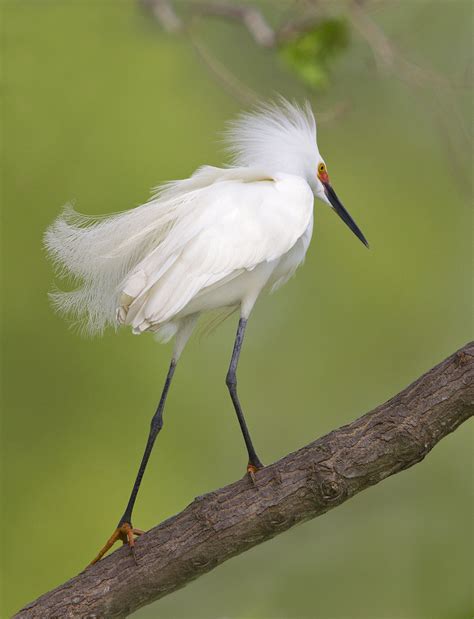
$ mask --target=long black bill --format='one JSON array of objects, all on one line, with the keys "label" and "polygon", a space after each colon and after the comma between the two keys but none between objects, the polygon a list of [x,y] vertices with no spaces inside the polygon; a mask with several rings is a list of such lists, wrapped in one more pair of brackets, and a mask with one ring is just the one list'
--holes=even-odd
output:
[{"label": "long black bill", "polygon": [[328,183],[323,183],[324,189],[327,197],[332,206],[336,212],[339,216],[359,239],[363,242],[366,247],[370,247],[366,239],[361,231],[351,216],[340,201],[331,185]]}]

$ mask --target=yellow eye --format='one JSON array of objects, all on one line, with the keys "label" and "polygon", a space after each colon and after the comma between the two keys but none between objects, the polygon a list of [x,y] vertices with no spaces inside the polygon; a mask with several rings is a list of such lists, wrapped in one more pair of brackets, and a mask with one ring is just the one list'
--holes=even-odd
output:
[{"label": "yellow eye", "polygon": [[326,170],[325,164],[321,162],[318,167],[318,171],[320,174],[325,172]]}]

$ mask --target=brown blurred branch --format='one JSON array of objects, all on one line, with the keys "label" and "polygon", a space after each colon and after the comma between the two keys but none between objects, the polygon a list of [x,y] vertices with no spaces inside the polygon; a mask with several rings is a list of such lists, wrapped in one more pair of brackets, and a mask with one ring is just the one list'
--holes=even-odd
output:
[{"label": "brown blurred branch", "polygon": [[190,5],[193,13],[198,14],[203,17],[218,17],[238,21],[247,29],[257,45],[270,48],[275,46],[275,32],[263,15],[257,8],[246,5],[232,4],[228,2],[211,1],[207,2],[194,2]]},{"label": "brown blurred branch", "polygon": [[390,400],[348,425],[338,429],[258,472],[256,488],[247,477],[209,494],[196,498],[184,511],[160,524],[138,539],[136,546],[138,566],[134,563],[128,548],[122,548],[72,579],[28,605],[14,617],[21,619],[53,617],[125,617],[141,607],[177,590],[225,561],[273,537],[299,523],[323,514],[367,488],[421,461],[438,442],[474,414],[474,341],[442,362]]},{"label": "brown blurred branch", "polygon": [[150,11],[153,16],[161,25],[164,30],[168,32],[178,32],[183,29],[183,25],[182,21],[175,11],[172,2],[169,0],[141,0],[141,4]]},{"label": "brown blurred branch", "polygon": [[[188,9],[189,19],[185,22],[176,12],[174,3],[170,0],[138,0],[141,4],[156,20],[165,31],[174,33],[181,32],[187,35],[200,59],[228,93],[245,105],[255,105],[260,99],[259,94],[246,85],[218,58],[214,55],[195,33],[195,25],[199,18],[210,17],[239,22],[245,27],[258,46],[269,49],[276,49],[282,44],[310,30],[321,18],[322,11],[320,7],[310,6],[302,16],[285,19],[277,28],[272,28],[261,11],[254,7],[224,0],[211,0],[206,2],[198,0],[188,0],[183,5]],[[331,109],[318,112],[318,123],[324,123],[340,116],[349,106],[342,101]]]},{"label": "brown blurred branch", "polygon": [[[272,28],[260,10],[255,7],[224,0],[189,0],[184,4],[189,10],[193,19],[197,16],[202,17],[214,17],[239,22],[246,28],[257,45],[268,48],[276,48],[283,43],[299,36],[312,29],[321,19],[324,13],[324,9],[317,0],[313,0],[301,15],[284,20],[277,28]],[[351,0],[347,16],[354,28],[365,40],[371,49],[377,68],[381,71],[392,70],[409,83],[420,85],[426,84],[439,88],[451,88],[449,80],[435,72],[424,68],[404,58],[385,32],[371,17],[362,0]],[[141,4],[150,11],[154,17],[167,32],[186,31],[186,26],[176,11],[172,0],[140,0]]]},{"label": "brown blurred branch", "polygon": [[[262,47],[273,48],[280,42],[307,30],[317,21],[313,13],[297,20],[290,20],[284,23],[276,30],[272,28],[260,10],[252,6],[221,0],[211,0],[207,1],[192,0],[185,3],[192,16],[213,17],[239,22],[246,28],[256,44]],[[151,11],[153,15],[166,31],[184,30],[184,23],[178,15],[171,0],[140,0],[143,6]]]}]

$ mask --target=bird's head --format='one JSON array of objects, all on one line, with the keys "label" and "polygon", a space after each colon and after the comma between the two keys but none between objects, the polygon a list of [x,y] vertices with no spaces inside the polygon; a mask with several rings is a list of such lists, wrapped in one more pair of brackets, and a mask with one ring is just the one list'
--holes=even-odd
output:
[{"label": "bird's head", "polygon": [[275,174],[280,173],[294,174],[303,178],[307,181],[316,197],[329,205],[364,244],[368,247],[366,239],[337,196],[330,182],[326,165],[319,152],[316,139],[316,123],[311,107],[307,101],[303,106],[288,101],[281,97],[274,103],[261,104],[254,112],[244,114],[228,125],[227,136],[228,150],[233,154],[233,164],[238,166],[253,167]]}]

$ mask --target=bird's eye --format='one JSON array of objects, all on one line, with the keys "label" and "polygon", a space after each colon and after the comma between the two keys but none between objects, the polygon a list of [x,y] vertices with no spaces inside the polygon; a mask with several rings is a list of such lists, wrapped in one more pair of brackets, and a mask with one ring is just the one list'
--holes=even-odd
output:
[{"label": "bird's eye", "polygon": [[318,171],[320,174],[325,172],[326,170],[325,164],[324,163],[320,163],[318,167]]}]

